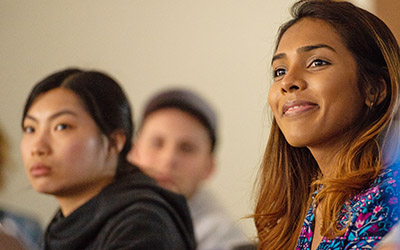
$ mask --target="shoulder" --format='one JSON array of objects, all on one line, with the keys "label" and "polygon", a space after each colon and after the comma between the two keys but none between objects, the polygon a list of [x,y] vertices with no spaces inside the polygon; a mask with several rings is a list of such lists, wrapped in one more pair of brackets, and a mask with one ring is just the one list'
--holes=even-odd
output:
[{"label": "shoulder", "polygon": [[185,221],[175,212],[165,206],[162,201],[157,199],[149,200],[142,199],[120,211],[109,219],[103,229],[101,234],[105,241],[105,245],[117,248],[117,246],[128,246],[134,249],[194,249],[194,237],[192,232],[188,229]]},{"label": "shoulder", "polygon": [[397,171],[390,167],[383,170],[377,177],[370,186],[370,187],[359,194],[353,197],[353,201],[358,203],[357,204],[361,208],[365,208],[362,210],[374,209],[375,211],[380,210],[381,207],[392,208],[396,207],[398,203],[399,192],[398,191],[398,186],[399,184],[397,178]]},{"label": "shoulder", "polygon": [[[120,232],[129,231],[133,233],[141,231],[146,233],[151,234],[155,232],[175,231],[175,227],[173,221],[171,217],[168,213],[166,209],[154,203],[150,202],[141,201],[131,205],[120,211],[107,221],[106,228],[107,229],[115,233]],[[137,229],[139,231],[134,231]]]},{"label": "shoulder", "polygon": [[21,214],[3,210],[1,212],[1,217],[0,221],[5,230],[12,234],[17,236],[21,240],[28,246],[33,248],[33,246],[38,244],[41,239],[42,235],[42,229],[38,221],[32,217]]},{"label": "shoulder", "polygon": [[2,217],[1,220],[8,220],[6,219],[12,220],[20,226],[23,227],[29,226],[27,227],[32,228],[40,228],[40,225],[38,221],[31,217],[25,215],[12,212],[3,210],[1,210]]},{"label": "shoulder", "polygon": [[[118,196],[114,192],[110,192],[103,198],[111,202],[119,203],[122,199],[125,205],[114,212],[108,219],[102,231],[102,236],[108,245],[118,248],[119,244],[125,242],[123,246],[136,247],[133,249],[194,249],[195,244],[192,225],[188,208],[184,198],[180,196],[162,189],[148,181],[137,178],[136,183],[131,186],[127,185],[126,188],[117,188],[112,191],[119,191]],[[143,248],[140,247],[143,243]]]},{"label": "shoulder", "polygon": [[189,199],[188,203],[190,211],[195,227],[208,228],[215,228],[220,227],[220,228],[233,226],[234,221],[228,214],[224,207],[221,206],[218,201],[212,193],[207,190],[199,189],[194,196]]},{"label": "shoulder", "polygon": [[211,192],[207,190],[201,189],[189,200],[190,211],[192,215],[194,228],[197,242],[200,249],[229,249],[236,245],[247,244],[250,242],[246,236],[242,231],[237,221],[230,217],[225,209],[220,205]]},{"label": "shoulder", "polygon": [[[375,244],[399,221],[398,206],[398,195],[397,186],[398,184],[394,175],[395,174],[391,168],[387,168],[377,177],[370,187],[346,202],[343,212],[348,211],[348,215],[351,216],[349,226],[347,233],[350,241],[364,242],[366,244]],[[347,216],[344,216],[341,222],[348,221]]]},{"label": "shoulder", "polygon": [[380,174],[377,177],[372,184],[370,189],[374,189],[376,186],[385,187],[396,192],[398,192],[397,187],[399,183],[399,178],[400,176],[398,175],[399,171],[399,167],[397,164],[386,168],[382,170]]},{"label": "shoulder", "polygon": [[396,177],[397,175],[397,171],[390,167],[382,170],[382,171],[375,179],[369,187],[353,197],[351,202],[361,207],[370,207],[376,205],[378,205],[377,202],[384,202],[389,204],[394,205],[398,203],[397,196],[398,198],[398,187],[399,183]]}]

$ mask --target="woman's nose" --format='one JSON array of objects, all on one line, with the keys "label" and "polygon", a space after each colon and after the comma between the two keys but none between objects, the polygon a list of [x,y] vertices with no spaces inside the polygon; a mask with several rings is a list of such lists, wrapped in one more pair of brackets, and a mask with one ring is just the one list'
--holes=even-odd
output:
[{"label": "woman's nose", "polygon": [[51,149],[48,136],[46,133],[37,133],[32,144],[31,153],[33,155],[45,155],[50,153]]},{"label": "woman's nose", "polygon": [[282,85],[281,90],[282,93],[289,93],[305,89],[306,85],[306,83],[300,70],[298,69],[293,68],[293,69],[288,70],[281,82]]}]

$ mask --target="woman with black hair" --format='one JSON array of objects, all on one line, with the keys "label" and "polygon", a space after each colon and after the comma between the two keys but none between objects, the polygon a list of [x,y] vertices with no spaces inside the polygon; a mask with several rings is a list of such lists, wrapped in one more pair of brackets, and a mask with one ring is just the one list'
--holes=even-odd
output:
[{"label": "woman with black hair", "polygon": [[121,87],[111,78],[104,73],[74,69],[66,69],[49,76],[34,86],[27,100],[23,114],[22,126],[24,133],[21,143],[21,150],[27,176],[34,189],[38,192],[53,195],[60,205],[60,209],[47,227],[44,242],[44,249],[67,249],[71,250],[102,249],[195,249],[195,245],[192,226],[187,206],[184,198],[161,188],[151,179],[146,176],[135,167],[127,162],[126,155],[130,151],[133,128],[130,105]]}]

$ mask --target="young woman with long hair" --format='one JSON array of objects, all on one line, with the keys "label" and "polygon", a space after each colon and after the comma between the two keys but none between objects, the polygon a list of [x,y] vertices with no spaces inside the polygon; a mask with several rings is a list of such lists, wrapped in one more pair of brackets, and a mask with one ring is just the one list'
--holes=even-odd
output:
[{"label": "young woman with long hair", "polygon": [[52,74],[34,86],[28,97],[23,113],[22,126],[24,133],[21,143],[21,150],[27,176],[33,188],[38,192],[54,196],[60,205],[60,209],[50,223],[45,233],[44,242],[44,250],[57,249],[79,250],[90,249],[194,249],[195,245],[193,231],[189,212],[184,197],[162,189],[151,179],[127,162],[126,157],[131,147],[133,128],[130,105],[126,96],[120,86],[108,75],[95,71],[84,71],[77,69],[67,69]]},{"label": "young woman with long hair", "polygon": [[398,221],[399,215],[396,206],[398,195],[396,180],[400,139],[399,113],[400,57],[399,46],[389,28],[376,16],[348,2],[325,0],[299,0],[292,8],[293,19],[282,25],[278,33],[275,51],[272,61],[273,82],[269,92],[269,101],[274,117],[263,161],[257,181],[257,202],[254,217],[258,233],[260,249],[288,250],[295,249],[371,249],[391,228]]}]

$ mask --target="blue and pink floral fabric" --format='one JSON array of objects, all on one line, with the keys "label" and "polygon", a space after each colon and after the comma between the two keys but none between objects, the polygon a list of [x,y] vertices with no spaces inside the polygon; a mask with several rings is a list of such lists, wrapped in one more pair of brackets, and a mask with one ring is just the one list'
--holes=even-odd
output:
[{"label": "blue and pink floral fabric", "polygon": [[[399,202],[399,194],[398,190],[399,186],[399,173],[398,166],[392,167],[382,172],[374,182],[369,189],[355,196],[345,203],[339,215],[340,220],[338,225],[344,228],[350,220],[349,226],[343,236],[332,239],[327,239],[323,237],[317,249],[319,250],[354,249],[372,249],[390,230],[399,220],[400,209]],[[311,249],[311,245],[313,237],[314,207],[311,206],[306,216],[299,238],[296,250],[306,250]]]}]

